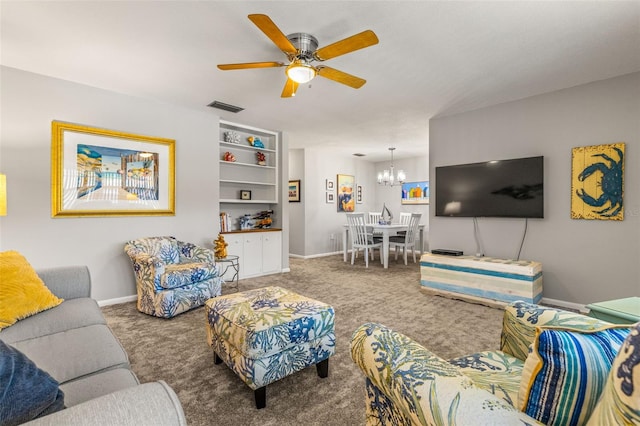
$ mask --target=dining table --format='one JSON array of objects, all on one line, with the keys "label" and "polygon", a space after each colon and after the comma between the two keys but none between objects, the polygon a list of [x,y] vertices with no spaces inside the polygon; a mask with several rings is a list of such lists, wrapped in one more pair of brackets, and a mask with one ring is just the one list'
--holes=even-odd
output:
[{"label": "dining table", "polygon": [[[373,232],[382,233],[382,250],[383,266],[386,270],[388,267],[388,259],[390,250],[389,241],[389,237],[391,232],[397,233],[399,231],[405,231],[408,229],[408,225],[397,223],[390,224],[367,224],[368,228],[372,229]],[[343,250],[343,258],[344,262],[347,262],[349,244],[348,246],[349,238],[349,226],[345,224],[343,230],[342,242]],[[419,236],[419,245],[420,255],[423,255],[424,239],[424,224],[418,224]]]}]

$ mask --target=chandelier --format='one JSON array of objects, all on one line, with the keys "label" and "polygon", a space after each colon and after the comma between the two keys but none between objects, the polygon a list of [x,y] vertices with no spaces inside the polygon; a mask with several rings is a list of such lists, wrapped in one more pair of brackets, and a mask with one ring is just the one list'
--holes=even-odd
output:
[{"label": "chandelier", "polygon": [[405,182],[406,176],[403,170],[398,170],[397,176],[394,171],[393,158],[393,151],[396,149],[393,147],[388,148],[391,152],[391,161],[389,169],[386,169],[379,173],[377,178],[378,184],[391,186],[400,185]]}]

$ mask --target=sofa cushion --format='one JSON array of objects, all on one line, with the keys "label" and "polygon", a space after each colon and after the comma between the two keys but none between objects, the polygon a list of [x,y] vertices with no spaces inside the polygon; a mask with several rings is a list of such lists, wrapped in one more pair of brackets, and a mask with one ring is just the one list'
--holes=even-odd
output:
[{"label": "sofa cushion", "polygon": [[0,294],[0,330],[10,326],[19,320],[58,305],[64,301],[51,293],[24,256],[15,251],[0,252]]},{"label": "sofa cushion", "polygon": [[20,341],[57,333],[68,330],[96,324],[107,324],[96,301],[89,298],[74,299],[66,300],[61,304],[48,310],[24,319],[7,328],[0,331],[0,339],[11,344]]},{"label": "sofa cushion", "polygon": [[58,382],[46,372],[37,367],[35,363],[24,354],[11,346],[0,341],[0,424],[7,426],[17,425],[41,416],[60,410],[64,408],[64,394],[59,388]]},{"label": "sofa cushion", "polygon": [[640,424],[640,375],[640,322],[635,324],[627,337],[613,362],[605,387],[598,403],[588,422],[588,426],[635,424]]},{"label": "sofa cushion", "polygon": [[165,289],[172,289],[182,287],[213,278],[217,275],[217,271],[215,263],[180,263],[176,264],[167,264],[165,267],[165,271],[162,275],[160,281],[160,286]]},{"label": "sofa cushion", "polygon": [[45,336],[38,338],[17,342],[13,345],[23,352],[38,365],[43,369],[47,371],[61,384],[91,374],[119,367],[129,367],[127,355],[117,339],[106,325],[92,325]]},{"label": "sofa cushion", "polygon": [[624,340],[629,333],[629,325],[625,326],[609,326],[594,330],[578,330],[567,328],[538,328],[530,353],[525,362],[518,399],[520,409],[530,416],[547,425],[584,425],[591,414],[601,394],[614,358]]},{"label": "sofa cushion", "polygon": [[140,383],[134,373],[129,368],[115,368],[87,376],[71,381],[64,383],[59,387],[64,391],[65,397],[65,406],[70,407],[101,396],[126,388],[135,386]]}]

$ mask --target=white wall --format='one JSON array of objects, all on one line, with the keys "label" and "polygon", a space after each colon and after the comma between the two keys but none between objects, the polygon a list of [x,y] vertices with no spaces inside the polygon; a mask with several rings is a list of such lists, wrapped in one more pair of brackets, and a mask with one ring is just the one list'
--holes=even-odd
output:
[{"label": "white wall", "polygon": [[[291,149],[288,156],[289,160],[289,180],[301,180],[301,202],[289,202],[289,253],[294,255],[303,256],[305,244],[305,208],[307,197],[307,180],[305,176],[304,150],[300,149]],[[283,201],[286,202],[287,198]]]},{"label": "white wall", "polygon": [[[134,279],[129,260],[122,250],[126,240],[153,235],[168,235],[210,247],[218,231],[218,116],[211,110],[196,111],[144,99],[136,98],[9,68],[1,67],[1,95],[0,172],[7,174],[8,198],[8,215],[0,219],[0,250],[19,250],[36,267],[49,267],[65,265],[88,265],[93,281],[92,296],[99,300],[107,300],[136,294]],[[163,217],[111,217],[51,218],[51,123],[53,119],[133,133],[176,139],[176,215]]]},{"label": "white wall", "polygon": [[[403,212],[414,213],[421,213],[422,217],[420,223],[425,225],[425,250],[428,249],[429,209],[430,205],[403,205],[401,202],[401,186],[388,187],[376,184],[376,202],[380,212],[384,203],[394,216],[394,221],[398,221],[399,213]],[[407,182],[422,181],[429,181],[429,156],[425,154],[426,155],[407,159],[394,160],[394,164],[395,170],[403,170],[406,176]],[[389,161],[381,162],[375,164],[376,177],[379,171],[389,168]]]},{"label": "white wall", "polygon": [[[629,75],[588,84],[461,114],[430,120],[430,173],[434,203],[435,166],[541,155],[545,156],[545,219],[529,220],[529,231],[520,258],[542,262],[544,274],[544,297],[581,304],[604,300],[640,295],[640,168],[640,72]],[[571,151],[573,147],[604,144],[626,141],[625,178],[625,221],[574,220],[570,219]],[[524,229],[524,219],[478,219],[486,255],[503,258],[515,258]],[[475,253],[472,218],[435,218],[432,208],[430,223],[431,247],[461,249],[467,254]]]}]

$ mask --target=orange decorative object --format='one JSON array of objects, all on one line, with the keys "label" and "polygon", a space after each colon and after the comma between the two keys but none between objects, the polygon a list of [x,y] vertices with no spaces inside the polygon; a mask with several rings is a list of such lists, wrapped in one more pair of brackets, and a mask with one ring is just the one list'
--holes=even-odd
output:
[{"label": "orange decorative object", "polygon": [[223,158],[224,161],[233,162],[237,161],[236,160],[235,156],[230,152],[229,153],[228,151],[224,153]]}]

